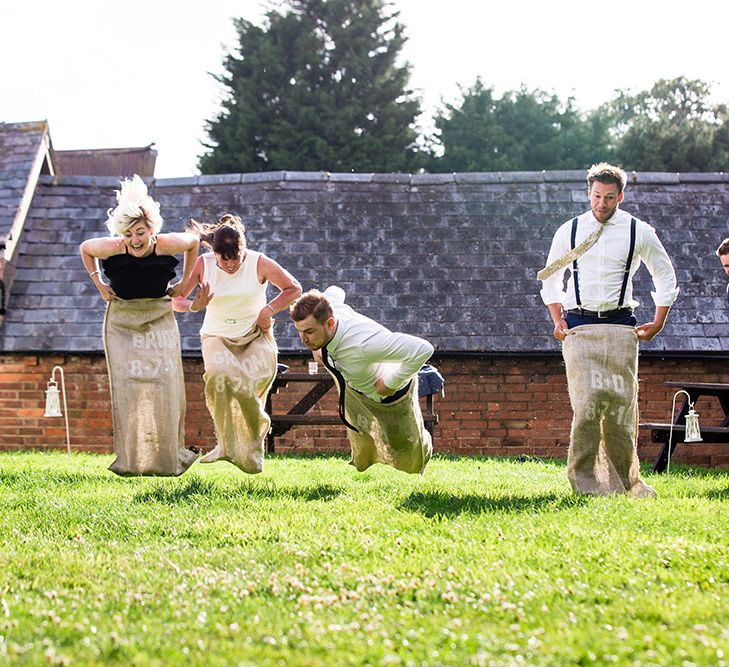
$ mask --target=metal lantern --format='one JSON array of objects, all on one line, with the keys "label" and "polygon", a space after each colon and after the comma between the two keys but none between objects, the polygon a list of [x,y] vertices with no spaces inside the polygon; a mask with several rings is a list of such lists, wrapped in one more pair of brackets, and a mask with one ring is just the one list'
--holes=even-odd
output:
[{"label": "metal lantern", "polygon": [[673,399],[670,421],[671,427],[669,432],[668,451],[666,474],[668,476],[670,469],[670,463],[672,448],[672,440],[674,421],[674,415],[676,399],[680,394],[684,394],[688,403],[689,410],[685,417],[685,431],[684,442],[686,443],[702,441],[698,419],[699,415],[694,411],[694,405],[688,392],[682,389],[676,392]]},{"label": "metal lantern", "polygon": [[691,442],[701,442],[702,438],[698,421],[699,415],[694,410],[693,405],[691,405],[688,413],[685,418],[686,424],[685,437],[684,442],[688,443]]},{"label": "metal lantern", "polygon": [[[63,368],[59,366],[55,366],[52,370],[51,377],[47,385],[44,417],[57,417],[64,416],[65,421],[67,452],[70,456],[71,451],[67,404],[66,399],[65,381],[64,377]],[[55,377],[57,370],[60,374],[61,386],[61,392],[59,392],[58,385]],[[61,410],[61,394],[63,401],[63,413]]]},{"label": "metal lantern", "polygon": [[60,404],[60,394],[55,380],[50,380],[47,385],[44,417],[61,417],[62,415]]}]

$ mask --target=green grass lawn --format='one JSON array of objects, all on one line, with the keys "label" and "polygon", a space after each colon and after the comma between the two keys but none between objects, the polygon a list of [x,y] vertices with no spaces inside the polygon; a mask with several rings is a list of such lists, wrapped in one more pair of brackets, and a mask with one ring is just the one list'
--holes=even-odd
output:
[{"label": "green grass lawn", "polygon": [[657,500],[576,497],[570,492],[563,463],[435,458],[423,477],[406,475],[380,465],[360,475],[342,458],[270,457],[264,473],[251,478],[227,463],[197,465],[181,479],[119,478],[106,471],[112,457],[37,453],[0,454],[0,664],[243,665],[721,665],[729,663],[729,472],[673,466],[670,477],[644,475],[660,494]]}]

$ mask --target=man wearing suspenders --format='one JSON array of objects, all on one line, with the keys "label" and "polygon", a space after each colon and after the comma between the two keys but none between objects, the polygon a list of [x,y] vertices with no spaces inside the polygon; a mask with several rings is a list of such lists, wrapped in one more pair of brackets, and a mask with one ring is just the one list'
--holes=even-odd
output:
[{"label": "man wearing suspenders", "polygon": [[[722,267],[725,273],[729,276],[729,238],[725,238],[720,244],[716,251],[716,256],[720,259]],[[727,297],[729,300],[729,284],[727,287]]]},{"label": "man wearing suspenders", "polygon": [[346,303],[344,289],[332,285],[322,293],[312,290],[303,294],[290,308],[290,315],[303,343],[311,350],[315,359],[323,364],[336,381],[339,392],[339,417],[345,425],[352,452],[352,463],[360,472],[377,463],[387,464],[407,473],[422,473],[432,455],[432,438],[425,427],[418,399],[418,372],[433,353],[433,347],[428,341],[412,335],[391,331],[380,324],[355,311]]},{"label": "man wearing suspenders", "polygon": [[[663,329],[668,313],[678,294],[675,274],[670,259],[652,227],[620,209],[627,178],[623,169],[604,163],[593,165],[587,175],[590,210],[560,226],[554,236],[546,266],[537,276],[543,283],[541,295],[554,323],[554,337],[562,342],[571,401],[574,413],[568,457],[568,477],[575,492],[599,494],[626,492],[638,496],[656,495],[639,477],[636,447],[637,425],[637,376],[638,342],[651,340]],[[632,278],[643,261],[653,279],[655,312],[653,320],[638,326],[633,310],[638,304],[632,297]],[[567,286],[563,289],[564,271],[568,267],[571,271]]]}]

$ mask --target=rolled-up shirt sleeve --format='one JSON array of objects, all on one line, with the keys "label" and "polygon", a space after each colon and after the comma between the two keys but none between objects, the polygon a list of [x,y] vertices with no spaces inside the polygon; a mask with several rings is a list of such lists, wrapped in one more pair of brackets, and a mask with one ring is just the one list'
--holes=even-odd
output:
[{"label": "rolled-up shirt sleeve", "polygon": [[[563,288],[564,269],[556,272],[546,279],[542,281],[542,287],[540,294],[544,304],[547,305],[554,303],[564,303],[566,294]],[[545,267],[562,257],[570,250],[569,239],[567,235],[567,225],[563,224],[556,232],[553,238]]]},{"label": "rolled-up shirt sleeve", "polygon": [[404,386],[421,368],[433,353],[434,348],[427,340],[411,335],[382,329],[371,336],[368,340],[364,342],[362,351],[365,359],[370,362],[389,364],[383,378],[384,383],[391,389],[397,390]]},{"label": "rolled-up shirt sleeve", "polygon": [[675,272],[671,261],[665,249],[652,226],[646,225],[641,252],[641,257],[651,275],[655,289],[651,293],[655,306],[671,307],[679,294]]}]

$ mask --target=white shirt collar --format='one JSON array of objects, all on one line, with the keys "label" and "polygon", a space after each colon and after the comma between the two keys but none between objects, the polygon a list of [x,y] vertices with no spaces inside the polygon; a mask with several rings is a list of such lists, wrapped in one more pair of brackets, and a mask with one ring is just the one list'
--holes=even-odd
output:
[{"label": "white shirt collar", "polygon": [[603,223],[599,222],[596,218],[594,214],[591,209],[589,212],[592,222],[599,225],[613,225],[618,221],[619,217],[622,212],[618,206],[613,214],[608,220]]}]

